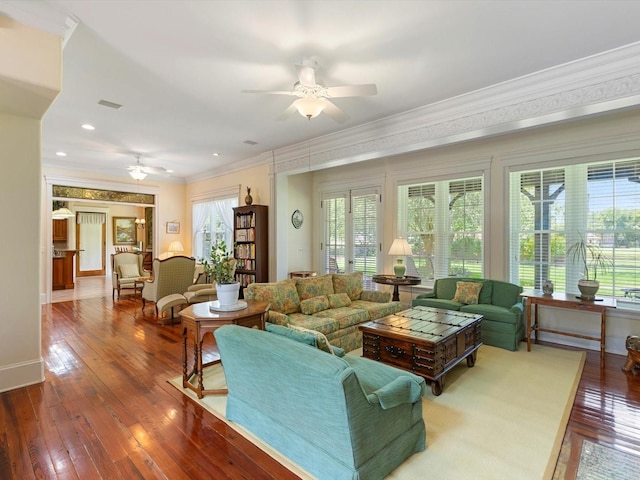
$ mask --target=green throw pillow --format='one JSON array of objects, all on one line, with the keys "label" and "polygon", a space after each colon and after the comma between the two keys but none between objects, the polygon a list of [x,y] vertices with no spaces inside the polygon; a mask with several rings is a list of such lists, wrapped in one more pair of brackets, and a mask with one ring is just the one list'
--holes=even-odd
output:
[{"label": "green throw pillow", "polygon": [[289,328],[301,332],[311,334],[315,337],[316,341],[316,346],[317,348],[333,355],[334,352],[330,344],[325,335],[320,332],[308,329],[294,325],[290,325]]}]

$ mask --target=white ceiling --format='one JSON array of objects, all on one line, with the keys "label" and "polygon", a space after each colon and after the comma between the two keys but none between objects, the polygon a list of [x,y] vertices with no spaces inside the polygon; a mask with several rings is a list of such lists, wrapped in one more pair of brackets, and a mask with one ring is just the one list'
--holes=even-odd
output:
[{"label": "white ceiling", "polygon": [[[212,0],[208,1],[148,0],[127,1],[101,0],[54,0],[46,2],[0,1],[0,11],[19,20],[27,2],[31,10],[27,19],[50,15],[52,24],[69,14],[79,22],[64,47],[63,90],[42,121],[43,164],[125,177],[136,153],[142,156],[142,164],[173,169],[172,181],[183,181],[240,166],[263,153],[387,117],[602,52],[640,41],[640,1],[544,1],[506,0],[502,1],[304,0]],[[314,57],[319,64],[318,81],[326,86],[375,83],[379,91],[375,97],[339,98],[333,101],[351,117],[345,124],[338,124],[324,114],[310,121],[296,114],[283,121],[276,118],[295,99],[289,96],[242,94],[242,89],[289,90],[296,80],[294,64],[306,57]],[[98,105],[101,99],[124,105],[119,111]],[[92,123],[97,129],[91,132],[80,129],[83,123]],[[34,5],[42,6],[41,15],[33,15]],[[67,157],[56,157],[57,151],[67,152]]]}]

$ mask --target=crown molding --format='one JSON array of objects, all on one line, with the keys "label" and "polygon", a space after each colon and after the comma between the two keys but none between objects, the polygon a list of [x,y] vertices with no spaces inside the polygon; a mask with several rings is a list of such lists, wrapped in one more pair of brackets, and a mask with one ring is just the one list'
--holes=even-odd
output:
[{"label": "crown molding", "polygon": [[77,18],[68,14],[55,5],[46,2],[38,1],[10,0],[2,0],[0,3],[0,15],[6,16],[12,20],[63,38],[63,46],[73,33],[79,22]]},{"label": "crown molding", "polygon": [[548,69],[363,125],[274,151],[272,170],[276,173],[298,173],[363,161],[508,133],[640,106],[640,42]]}]

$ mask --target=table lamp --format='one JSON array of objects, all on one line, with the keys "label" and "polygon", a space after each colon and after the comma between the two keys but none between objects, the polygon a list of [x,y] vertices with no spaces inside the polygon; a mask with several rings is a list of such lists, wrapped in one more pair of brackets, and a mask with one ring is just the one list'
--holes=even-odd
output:
[{"label": "table lamp", "polygon": [[177,253],[183,252],[184,250],[183,246],[180,241],[174,241],[172,242],[171,242],[168,249],[171,255],[172,256],[176,254]]},{"label": "table lamp", "polygon": [[395,238],[388,253],[389,255],[393,255],[401,257],[397,259],[397,262],[394,266],[394,272],[396,277],[400,278],[405,276],[406,268],[403,262],[403,257],[408,255],[412,255],[411,247],[410,246],[405,238]]}]

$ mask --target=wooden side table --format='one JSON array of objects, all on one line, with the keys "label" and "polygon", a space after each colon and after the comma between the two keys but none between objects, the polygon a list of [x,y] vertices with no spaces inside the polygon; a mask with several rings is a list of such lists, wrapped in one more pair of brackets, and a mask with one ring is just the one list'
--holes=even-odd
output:
[{"label": "wooden side table", "polygon": [[377,274],[372,277],[373,282],[380,284],[393,285],[394,289],[393,290],[392,301],[399,301],[399,285],[417,285],[421,283],[421,277],[411,276],[397,277],[394,275]]},{"label": "wooden side table", "polygon": [[313,271],[293,271],[289,273],[289,278],[293,279],[294,278],[302,278],[313,277],[317,276],[317,272]]},{"label": "wooden side table", "polygon": [[[182,319],[183,331],[182,335],[183,343],[182,365],[183,369],[183,388],[188,388],[196,393],[199,399],[208,394],[226,394],[228,389],[205,389],[203,382],[203,372],[204,368],[220,362],[220,357],[216,350],[214,361],[203,363],[202,345],[205,335],[210,333],[215,343],[214,331],[223,325],[234,324],[252,328],[258,328],[264,330],[270,303],[251,300],[243,300],[248,304],[246,309],[227,312],[211,311],[209,307],[213,302],[204,302],[192,305],[179,312]],[[193,338],[194,358],[192,370],[187,371],[187,338],[190,333]],[[196,386],[189,382],[193,375],[197,376],[198,382]]]},{"label": "wooden side table", "polygon": [[[534,342],[537,343],[538,339],[537,332],[545,332],[596,341],[600,342],[600,366],[604,369],[605,361],[606,319],[607,308],[616,308],[616,302],[615,298],[607,297],[599,297],[599,300],[593,301],[584,300],[576,296],[575,294],[555,293],[551,295],[545,295],[540,291],[536,290],[534,291],[527,291],[520,295],[526,299],[527,307],[527,324],[526,328],[527,342],[527,350],[530,351],[531,345],[531,333],[533,330]],[[571,332],[541,327],[539,322],[538,305],[599,313],[601,318],[601,327],[600,336],[592,336]],[[532,305],[533,307],[533,317],[532,314]]]}]

